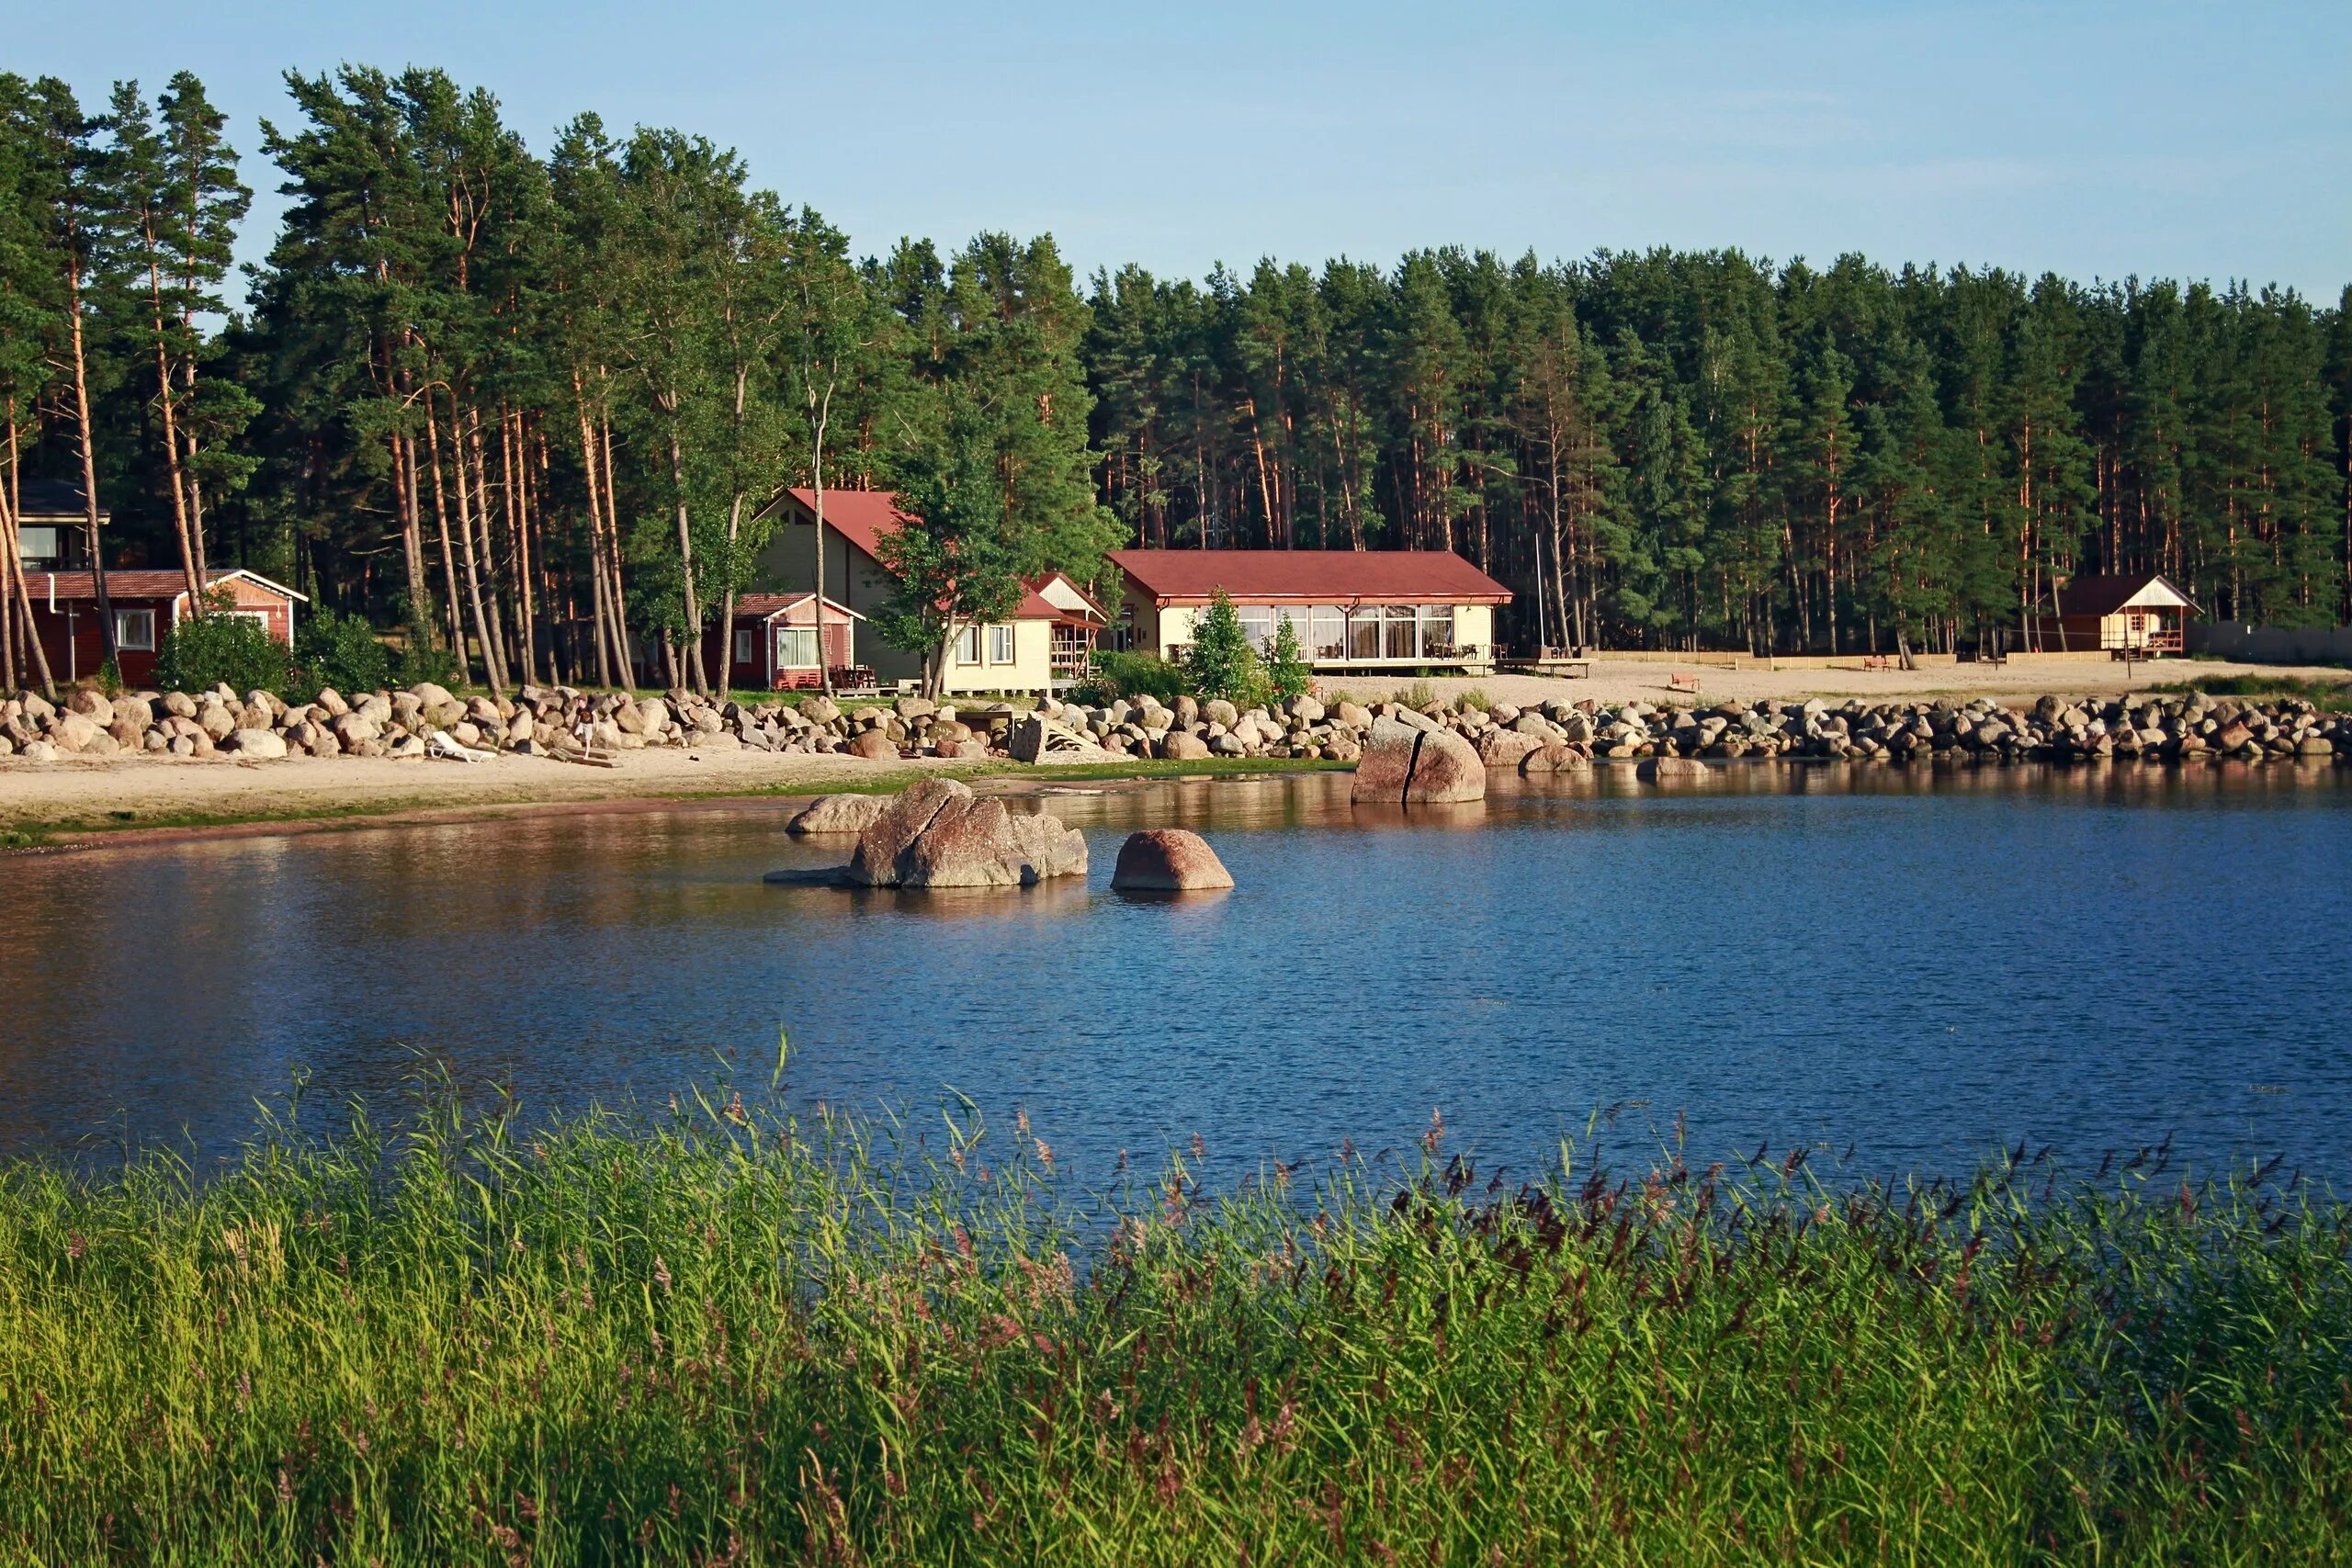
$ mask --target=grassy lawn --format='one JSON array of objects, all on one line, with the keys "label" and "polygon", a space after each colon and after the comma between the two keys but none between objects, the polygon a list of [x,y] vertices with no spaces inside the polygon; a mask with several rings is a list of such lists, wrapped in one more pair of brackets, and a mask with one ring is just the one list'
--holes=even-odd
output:
[{"label": "grassy lawn", "polygon": [[1400,1179],[1344,1156],[1325,1168],[1205,1183],[1200,1147],[1104,1196],[1077,1191],[1027,1127],[986,1129],[966,1112],[876,1126],[696,1098],[670,1112],[526,1125],[422,1102],[406,1122],[324,1138],[270,1124],[234,1168],[202,1182],[164,1155],[95,1178],[39,1159],[0,1168],[0,1557],[21,1562],[494,1563],[532,1562],[2255,1562],[2337,1560],[2352,1510],[2352,1222],[2343,1208],[2252,1184],[2191,1187],[2151,1167],[2068,1197],[2041,1169],[1996,1164],[1972,1186],[1922,1190],[1810,1178],[1801,1161],[1615,1173],[1562,1162],[1526,1186],[1452,1157],[1435,1126]]}]

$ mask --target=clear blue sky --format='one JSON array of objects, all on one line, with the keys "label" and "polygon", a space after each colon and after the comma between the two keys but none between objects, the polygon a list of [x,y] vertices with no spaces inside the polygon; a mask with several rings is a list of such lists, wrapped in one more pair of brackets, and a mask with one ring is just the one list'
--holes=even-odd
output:
[{"label": "clear blue sky", "polygon": [[259,202],[245,254],[260,254],[276,210],[255,120],[287,113],[278,73],[349,62],[437,64],[493,92],[537,150],[572,112],[594,108],[613,126],[672,124],[739,149],[759,184],[822,211],[869,254],[911,233],[955,244],[983,228],[1053,232],[1081,273],[1132,259],[1165,275],[1340,254],[1390,263],[1406,247],[1448,243],[1575,258],[1599,248],[1736,246],[1763,256],[1992,264],[2086,278],[2165,276],[2287,283],[2329,303],[2352,278],[2352,4],[1787,4],[1641,0],[1608,6],[1419,4],[987,6],[737,0],[423,0],[239,4],[234,0],[5,0],[6,68],[62,75],[95,103],[119,76],[156,89],[174,68],[193,68],[232,114]]}]

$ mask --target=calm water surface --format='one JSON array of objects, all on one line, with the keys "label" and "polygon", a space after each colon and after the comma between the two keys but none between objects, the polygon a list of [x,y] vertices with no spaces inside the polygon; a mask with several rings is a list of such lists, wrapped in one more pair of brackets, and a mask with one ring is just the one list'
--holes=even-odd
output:
[{"label": "calm water surface", "polygon": [[[763,886],[763,872],[838,863],[847,847],[788,840],[781,809],[675,809],[229,840],[0,861],[0,1151],[67,1145],[95,1131],[184,1139],[215,1157],[251,1128],[254,1102],[308,1071],[321,1098],[393,1094],[426,1053],[472,1084],[510,1083],[529,1106],[655,1099],[728,1074],[762,1087],[789,1030],[788,1092],[802,1101],[931,1108],[951,1085],[1001,1119],[1018,1108],[1089,1173],[1123,1148],[1154,1156],[1200,1132],[1229,1161],[1325,1156],[1340,1142],[1405,1145],[1440,1109],[1460,1140],[1524,1166],[1605,1106],[1620,1110],[1605,1146],[1630,1159],[1681,1113],[1695,1155],[1818,1140],[1876,1169],[1954,1168],[2021,1138],[2084,1161],[2167,1135],[2200,1163],[2274,1152],[2352,1186],[2352,1021],[2343,976],[2352,915],[2352,786],[2330,769],[1895,771],[1761,766],[1734,770],[1703,794],[1646,791],[1617,770],[1432,812],[1351,812],[1344,775],[1170,784],[1035,798],[1089,833],[1094,867],[1083,883],[1014,893],[902,894]],[[1120,837],[1151,824],[1208,832],[1240,886],[1222,897],[1137,900],[1107,888]]]}]

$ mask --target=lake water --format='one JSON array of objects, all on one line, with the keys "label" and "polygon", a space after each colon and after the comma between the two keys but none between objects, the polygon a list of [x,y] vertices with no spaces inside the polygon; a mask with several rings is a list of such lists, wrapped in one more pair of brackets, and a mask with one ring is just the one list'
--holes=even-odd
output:
[{"label": "lake water", "polygon": [[[2344,971],[2352,918],[2352,784],[2328,768],[1892,770],[1735,766],[1704,792],[1659,793],[1615,769],[1542,785],[1504,779],[1480,807],[1353,812],[1344,774],[1173,783],[1032,798],[1090,835],[1090,875],[1024,892],[922,895],[763,886],[763,872],[840,862],[847,845],[788,840],[781,808],[680,808],[241,839],[0,860],[0,1151],[68,1145],[94,1132],[186,1141],[213,1158],[251,1128],[254,1104],[307,1071],[315,1099],[393,1095],[424,1053],[472,1085],[509,1083],[528,1106],[651,1099],[725,1077],[763,1087],[788,1030],[787,1092],[798,1100],[932,1111],[951,1085],[1003,1122],[1019,1107],[1084,1175],[1204,1136],[1227,1168],[1407,1144],[1442,1110],[1454,1141],[1525,1168],[1604,1107],[1617,1111],[1602,1146],[1631,1161],[1682,1115],[1694,1157],[1820,1142],[1878,1171],[1958,1168],[2019,1139],[2084,1163],[2167,1136],[2200,1164],[2273,1153],[2352,1186],[2352,1031]],[[1143,900],[1107,887],[1121,836],[1157,824],[1208,833],[1240,885],[1228,895]]]}]

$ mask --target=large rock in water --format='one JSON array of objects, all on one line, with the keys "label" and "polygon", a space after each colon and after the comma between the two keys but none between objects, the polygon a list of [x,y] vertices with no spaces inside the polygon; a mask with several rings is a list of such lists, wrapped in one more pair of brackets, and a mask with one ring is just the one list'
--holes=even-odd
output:
[{"label": "large rock in water", "polygon": [[1175,891],[1232,888],[1236,884],[1209,844],[1196,833],[1180,829],[1153,829],[1133,833],[1122,846],[1111,882],[1114,890]]},{"label": "large rock in water", "polygon": [[893,799],[863,832],[844,874],[851,883],[863,886],[926,887],[1026,886],[1054,876],[1083,873],[1088,863],[1084,838],[1049,815],[1014,817],[998,800],[980,801],[959,781],[924,778]]},{"label": "large rock in water", "polygon": [[1486,790],[1486,769],[1476,750],[1463,738],[1447,730],[1424,735],[1404,797],[1406,804],[1466,802],[1483,799]]},{"label": "large rock in water", "polygon": [[786,831],[795,835],[860,834],[875,823],[890,804],[890,797],[870,795],[834,795],[821,797],[789,819]]},{"label": "large rock in water", "polygon": [[1419,733],[1385,717],[1374,722],[1363,742],[1362,753],[1353,776],[1351,800],[1362,803],[1401,804],[1420,738]]},{"label": "large rock in water", "polygon": [[1587,771],[1590,765],[1588,754],[1581,746],[1565,743],[1555,743],[1544,746],[1524,757],[1520,763],[1522,773],[1555,773]]},{"label": "large rock in water", "polygon": [[1425,804],[1482,800],[1486,791],[1485,765],[1476,750],[1463,738],[1445,730],[1420,731],[1385,718],[1375,722],[1368,736],[1352,781],[1351,801],[1374,804]]},{"label": "large rock in water", "polygon": [[908,887],[1027,886],[1055,876],[1083,873],[1088,863],[1084,837],[1049,815],[1012,814],[1000,800],[989,799],[944,807],[901,857],[900,886]]},{"label": "large rock in water", "polygon": [[1706,783],[1711,775],[1705,763],[1694,758],[1654,757],[1643,760],[1636,767],[1636,777],[1644,782],[1657,783]]}]

